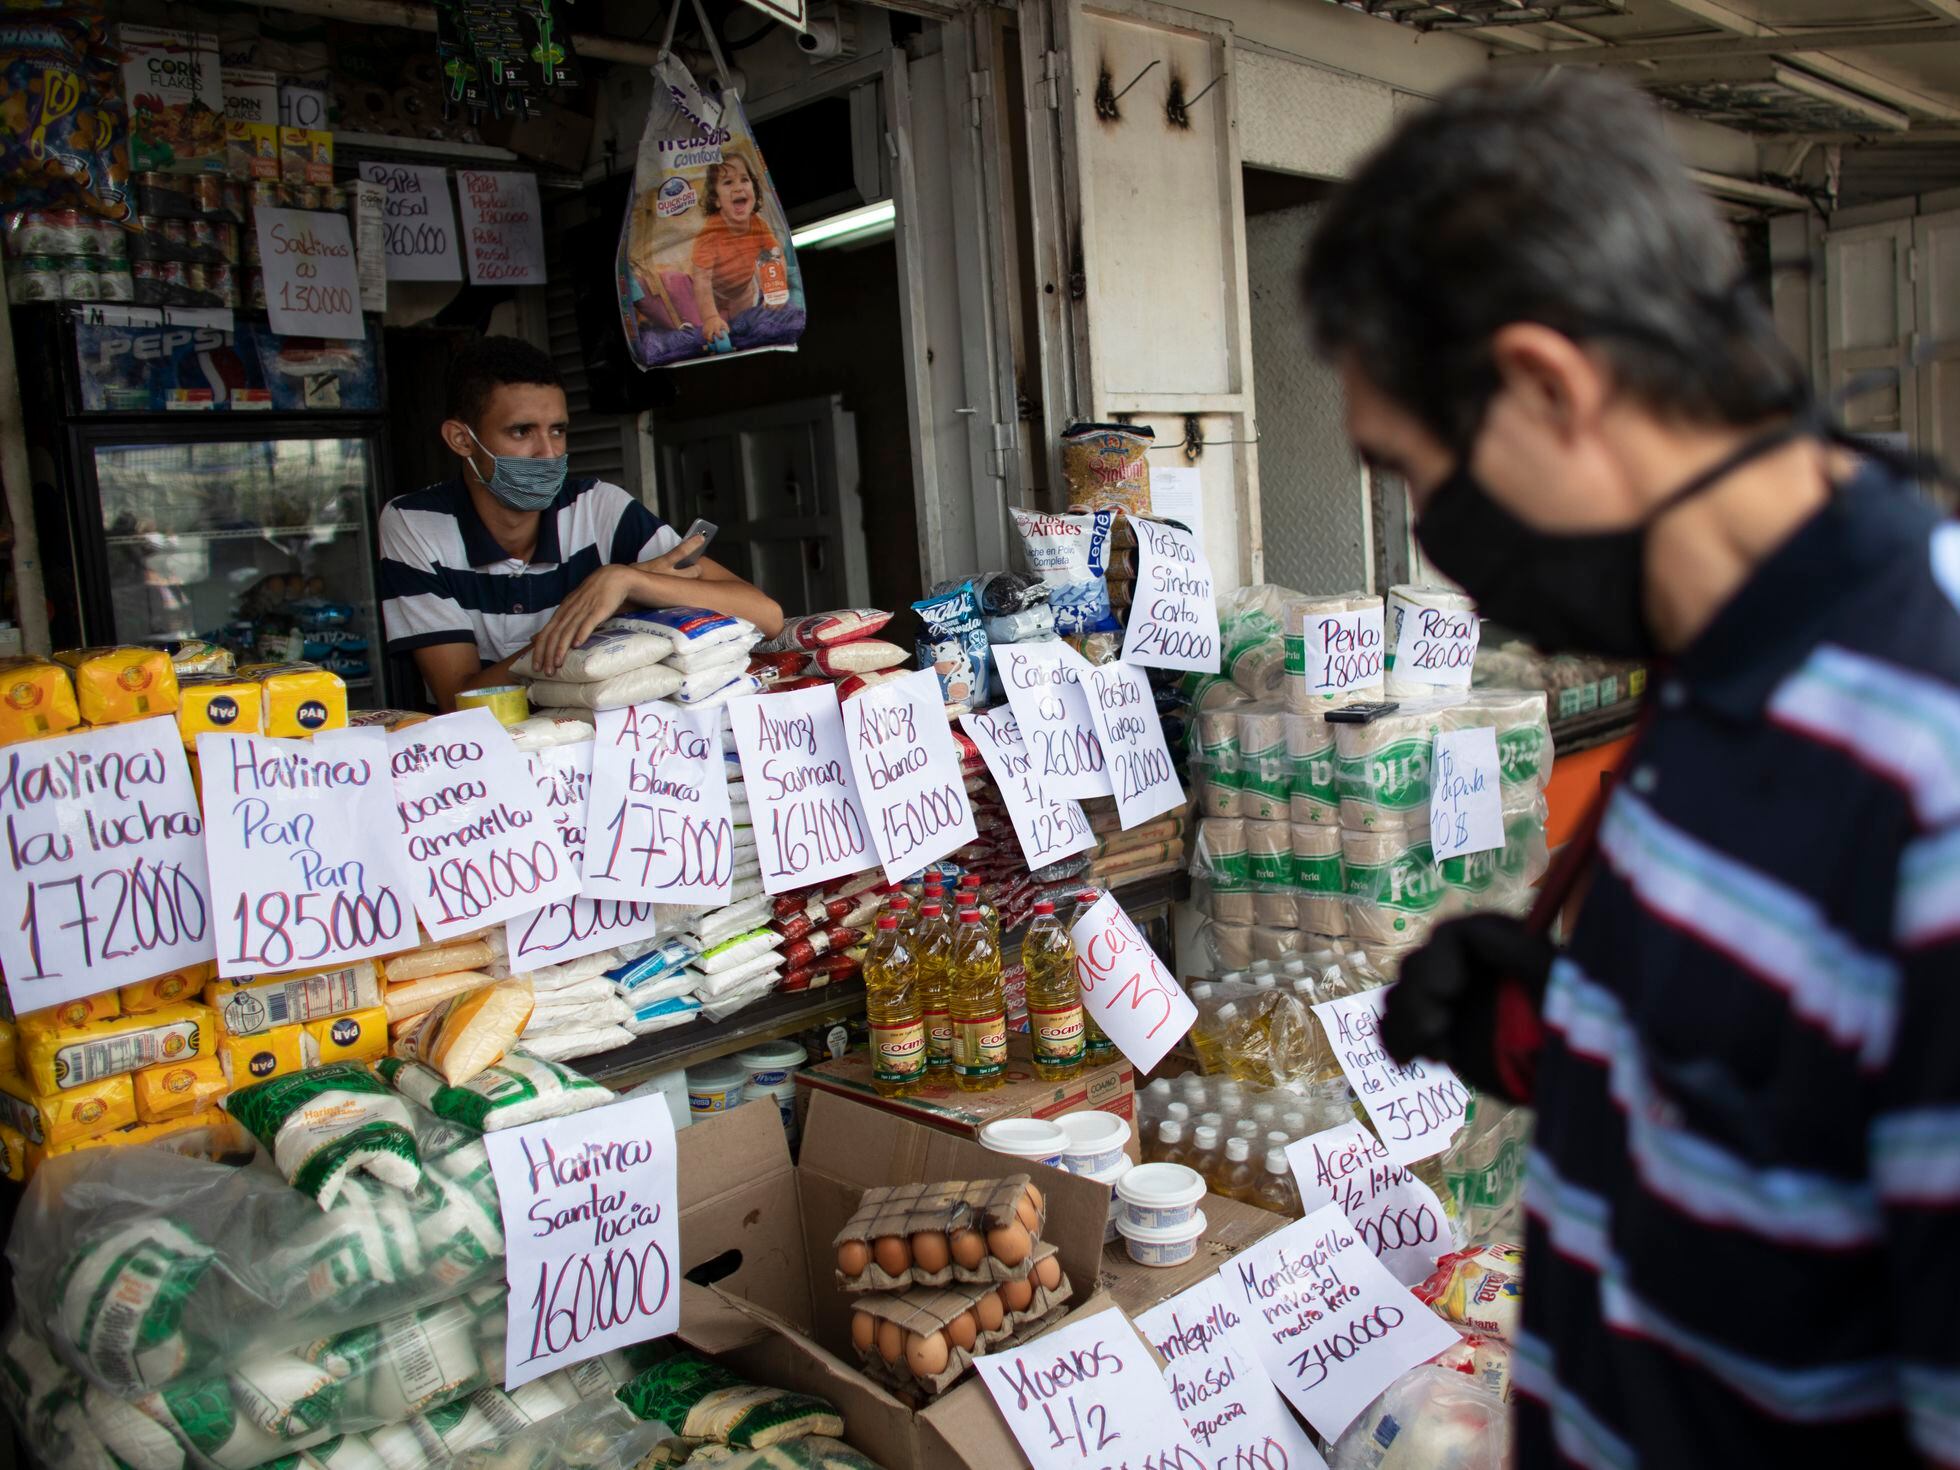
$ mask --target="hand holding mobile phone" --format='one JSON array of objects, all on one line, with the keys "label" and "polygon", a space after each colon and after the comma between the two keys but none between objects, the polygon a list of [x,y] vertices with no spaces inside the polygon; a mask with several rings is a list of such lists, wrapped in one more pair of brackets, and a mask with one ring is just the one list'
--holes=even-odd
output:
[{"label": "hand holding mobile phone", "polygon": [[681,569],[692,566],[700,559],[718,531],[718,525],[704,519],[697,518],[690,526],[681,540],[683,544],[697,536],[703,537],[702,545],[675,563],[674,568]]}]

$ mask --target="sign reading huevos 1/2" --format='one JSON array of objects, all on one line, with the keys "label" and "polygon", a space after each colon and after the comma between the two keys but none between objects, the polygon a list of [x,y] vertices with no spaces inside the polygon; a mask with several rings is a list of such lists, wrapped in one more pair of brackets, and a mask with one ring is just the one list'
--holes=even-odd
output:
[{"label": "sign reading huevos 1/2", "polygon": [[485,709],[473,707],[389,733],[388,739],[397,815],[392,826],[409,874],[416,911],[431,936],[438,939],[477,930],[556,901],[569,900],[579,891],[579,876],[562,851],[524,759],[501,724]]},{"label": "sign reading huevos 1/2", "polygon": [[838,701],[830,686],[738,698],[727,702],[756,836],[763,888],[773,894],[865,869],[875,863],[868,822],[855,785]]},{"label": "sign reading huevos 1/2", "polygon": [[324,741],[203,733],[198,736],[206,847],[219,930],[217,957],[219,974],[230,977],[326,966],[398,950],[413,942],[413,903],[396,876],[398,866],[386,843],[394,806],[387,733],[379,729],[351,729]]},{"label": "sign reading huevos 1/2", "polygon": [[1132,516],[1128,518],[1137,538],[1137,572],[1135,596],[1121,654],[1124,662],[1146,666],[1217,674],[1221,666],[1221,642],[1214,581],[1207,559],[1192,533],[1161,522]]},{"label": "sign reading huevos 1/2", "polygon": [[1003,797],[1028,869],[1041,868],[1094,846],[1095,835],[1077,801],[1052,796],[1033,773],[1032,758],[1020,736],[1017,718],[1010,707],[962,714],[962,726],[978,748]]},{"label": "sign reading huevos 1/2", "polygon": [[0,756],[0,960],[15,1015],[210,960],[214,956],[215,930],[198,802],[175,719],[162,717],[7,746]]},{"label": "sign reading huevos 1/2", "polygon": [[1105,893],[1071,928],[1078,984],[1085,1011],[1138,1069],[1148,1073],[1191,1027],[1197,1018],[1196,1008],[1111,893]]},{"label": "sign reading huevos 1/2", "polygon": [[1080,680],[1081,670],[1088,667],[1087,661],[1065,642],[1054,642],[996,645],[993,650],[1010,704],[1032,760],[1032,772],[1045,791],[1055,798],[1088,798],[1112,792],[1104,755]]},{"label": "sign reading huevos 1/2", "polygon": [[729,902],[733,867],[733,827],[721,741],[721,708],[697,710],[657,701],[597,713],[590,814],[596,826],[581,891],[594,898],[719,905]]},{"label": "sign reading huevos 1/2", "polygon": [[653,1093],[567,1116],[484,1135],[499,1198],[506,1243],[507,1314],[504,1385],[512,1389],[561,1367],[679,1330],[679,1250],[675,1139],[672,1118],[662,1097]]},{"label": "sign reading huevos 1/2", "polygon": [[1134,665],[1119,663],[1087,666],[1079,674],[1112,781],[1121,827],[1126,830],[1185,803],[1185,793],[1177,778],[1148,681]]},{"label": "sign reading huevos 1/2", "polygon": [[1379,1027],[1389,987],[1380,987],[1318,1004],[1313,1007],[1349,1083],[1366,1110],[1392,1161],[1406,1165],[1444,1151],[1466,1118],[1469,1091],[1452,1070],[1441,1062],[1416,1060],[1406,1065],[1396,1063],[1379,1041]]},{"label": "sign reading huevos 1/2", "polygon": [[856,784],[887,879],[896,883],[974,840],[977,834],[957,751],[947,724],[938,677],[932,670],[918,670],[855,695],[841,705],[848,752]]},{"label": "sign reading huevos 1/2", "polygon": [[364,338],[365,328],[360,308],[360,283],[355,249],[346,216],[334,213],[274,208],[255,208],[254,217],[265,280],[267,308],[272,329],[277,334],[347,340]]}]

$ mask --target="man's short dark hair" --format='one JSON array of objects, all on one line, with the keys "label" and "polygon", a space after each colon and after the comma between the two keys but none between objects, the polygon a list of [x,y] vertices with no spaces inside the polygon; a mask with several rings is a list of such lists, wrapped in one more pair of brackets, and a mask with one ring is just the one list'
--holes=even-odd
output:
[{"label": "man's short dark hair", "polygon": [[1544,74],[1498,73],[1455,87],[1400,128],[1332,199],[1310,246],[1303,283],[1319,349],[1345,360],[1454,449],[1465,449],[1497,384],[1488,345],[1506,324],[1534,321],[1602,352],[1620,387],[1657,412],[1698,424],[1751,425],[1796,407],[1805,391],[1803,370],[1779,342],[1766,310],[1746,284],[1735,243],[1667,140],[1656,103],[1622,83],[1578,69]]},{"label": "man's short dark hair", "polygon": [[561,376],[548,355],[529,341],[509,336],[486,336],[468,343],[455,354],[445,375],[445,408],[447,417],[475,425],[486,408],[493,392],[500,386],[515,384],[563,387]]}]

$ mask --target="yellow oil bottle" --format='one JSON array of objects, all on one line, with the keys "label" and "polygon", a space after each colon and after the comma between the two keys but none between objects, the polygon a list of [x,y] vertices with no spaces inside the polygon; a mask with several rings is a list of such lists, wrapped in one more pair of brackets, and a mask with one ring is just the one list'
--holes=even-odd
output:
[{"label": "yellow oil bottle", "polygon": [[977,909],[962,910],[948,986],[953,1032],[953,1073],[956,1087],[964,1091],[995,1090],[1004,1084],[1007,1057],[1006,1020],[999,951],[990,936],[983,916]]},{"label": "yellow oil bottle", "polygon": [[949,989],[955,937],[954,930],[939,900],[929,897],[923,902],[911,939],[921,1005],[927,1031],[928,1071],[942,1078],[952,1069],[954,1033],[950,1010]]},{"label": "yellow oil bottle", "polygon": [[1022,944],[1022,962],[1026,978],[1026,1004],[1029,1017],[1033,1064],[1036,1074],[1044,1080],[1065,1080],[1080,1073],[1085,1053],[1084,1014],[1076,978],[1074,949],[1068,933],[1056,917],[1053,902],[1041,901],[1035,905],[1034,916]]},{"label": "yellow oil bottle", "polygon": [[1159,1125],[1153,1162],[1188,1164],[1190,1148],[1186,1135],[1187,1125],[1183,1120],[1168,1119]]},{"label": "yellow oil bottle", "polygon": [[1303,1204],[1284,1150],[1274,1146],[1265,1155],[1265,1167],[1254,1187],[1250,1203],[1289,1217],[1300,1217],[1303,1213]]},{"label": "yellow oil bottle", "polygon": [[1209,1188],[1216,1189],[1224,1159],[1217,1127],[1201,1123],[1193,1130],[1191,1154],[1183,1162],[1206,1178]]},{"label": "yellow oil bottle", "polygon": [[902,1096],[916,1092],[926,1076],[927,1048],[923,1015],[915,980],[913,957],[902,936],[898,916],[887,912],[877,920],[877,933],[863,961],[874,1087],[881,1096]]},{"label": "yellow oil bottle", "polygon": [[1188,1034],[1201,1069],[1207,1075],[1220,1075],[1229,1072],[1222,1035],[1217,1026],[1216,1013],[1221,1003],[1215,986],[1206,982],[1197,982],[1190,987],[1189,993],[1198,1011],[1198,1018]]},{"label": "yellow oil bottle", "polygon": [[[1110,1060],[1116,1055],[1115,1045],[1103,1031],[1086,1006],[1084,1011],[1085,1035],[1085,1065],[1093,1067]],[[1075,925],[1101,897],[1100,891],[1092,888],[1083,890],[1077,897],[1077,903],[1068,922],[1068,929],[1072,934]]]},{"label": "yellow oil bottle", "polygon": [[1260,1029],[1255,1017],[1242,1010],[1239,1002],[1228,1002],[1217,1011],[1216,1020],[1223,1033],[1227,1061],[1232,1075],[1240,1080],[1268,1087],[1273,1085],[1267,1037]]},{"label": "yellow oil bottle", "polygon": [[1213,1178],[1212,1189],[1235,1200],[1247,1203],[1256,1203],[1255,1194],[1259,1175],[1251,1163],[1251,1148],[1247,1138],[1235,1136],[1225,1140],[1222,1167]]},{"label": "yellow oil bottle", "polygon": [[1001,943],[1001,922],[998,910],[982,893],[982,878],[977,874],[969,873],[961,877],[958,888],[958,907],[962,913],[967,909],[974,909],[981,913],[993,943],[998,951]]}]

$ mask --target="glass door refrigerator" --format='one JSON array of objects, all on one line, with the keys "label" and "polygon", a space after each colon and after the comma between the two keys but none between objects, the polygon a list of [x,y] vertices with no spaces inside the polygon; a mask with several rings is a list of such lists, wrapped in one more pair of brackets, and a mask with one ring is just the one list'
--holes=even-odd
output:
[{"label": "glass door refrigerator", "polygon": [[260,323],[140,325],[94,321],[87,309],[54,308],[37,340],[46,356],[27,415],[37,447],[37,512],[57,643],[174,645],[192,638],[221,643],[243,661],[307,660],[339,672],[356,707],[384,706],[388,695],[376,585],[375,518],[387,484],[379,335],[348,343],[279,338]]}]

